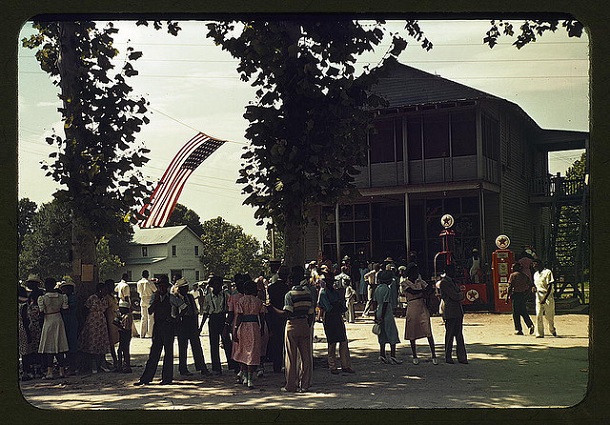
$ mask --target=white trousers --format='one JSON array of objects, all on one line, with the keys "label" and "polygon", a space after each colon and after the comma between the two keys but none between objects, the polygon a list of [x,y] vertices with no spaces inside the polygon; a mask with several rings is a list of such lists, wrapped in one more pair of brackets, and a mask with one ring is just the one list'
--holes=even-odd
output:
[{"label": "white trousers", "polygon": [[536,303],[536,313],[537,317],[536,330],[536,336],[544,336],[544,320],[546,319],[549,329],[549,331],[552,335],[556,330],[554,323],[555,307],[555,302],[552,296],[549,297],[543,305],[538,300]]},{"label": "white trousers", "polygon": [[144,338],[146,336],[152,337],[153,328],[154,322],[154,314],[148,314],[148,307],[141,306],[141,314],[140,333],[140,337]]}]

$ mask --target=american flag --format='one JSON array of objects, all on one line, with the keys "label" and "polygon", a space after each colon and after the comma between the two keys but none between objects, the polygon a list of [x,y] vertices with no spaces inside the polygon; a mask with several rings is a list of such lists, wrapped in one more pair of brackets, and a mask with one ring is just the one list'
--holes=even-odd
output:
[{"label": "american flag", "polygon": [[189,177],[193,172],[201,163],[221,146],[226,142],[215,139],[200,132],[185,144],[178,152],[163,175],[157,186],[153,192],[149,202],[143,206],[139,213],[145,217],[139,224],[140,228],[163,227],[171,215],[186,182]]}]

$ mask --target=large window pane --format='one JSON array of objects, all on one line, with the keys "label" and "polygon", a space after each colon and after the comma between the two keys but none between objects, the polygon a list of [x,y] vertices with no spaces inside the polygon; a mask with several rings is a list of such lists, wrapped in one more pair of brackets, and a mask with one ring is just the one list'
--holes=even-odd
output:
[{"label": "large window pane", "polygon": [[402,119],[398,118],[394,120],[395,134],[395,142],[396,140],[395,147],[396,147],[395,151],[395,155],[396,161],[403,161],[403,138]]},{"label": "large window pane", "polygon": [[358,204],[354,206],[355,215],[355,219],[358,220],[365,220],[369,219],[369,204]]},{"label": "large window pane", "polygon": [[389,119],[376,121],[374,124],[374,129],[369,132],[369,139],[371,152],[370,153],[371,163],[377,163],[394,162],[394,119]]},{"label": "large window pane", "polygon": [[424,143],[424,155],[426,159],[448,157],[450,153],[449,146],[449,123],[448,114],[436,114],[432,115],[424,115],[424,129],[423,133]]},{"label": "large window pane", "polygon": [[370,225],[368,221],[364,221],[360,222],[355,222],[354,225],[354,230],[355,236],[354,240],[360,242],[365,241],[369,241],[370,239]]},{"label": "large window pane", "polygon": [[476,155],[476,124],[475,113],[474,109],[469,111],[459,112],[453,112],[451,115],[451,134],[452,156]]},{"label": "large window pane", "polygon": [[422,153],[421,116],[410,116],[407,120],[407,154],[409,160],[422,160]]},{"label": "large window pane", "polygon": [[340,223],[340,238],[341,242],[353,242],[354,240],[353,222],[348,222],[346,223]]}]

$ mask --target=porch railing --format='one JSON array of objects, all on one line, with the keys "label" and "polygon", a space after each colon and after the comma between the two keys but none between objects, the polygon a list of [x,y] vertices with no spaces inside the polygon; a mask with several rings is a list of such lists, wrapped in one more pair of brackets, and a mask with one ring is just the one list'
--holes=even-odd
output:
[{"label": "porch railing", "polygon": [[530,192],[531,196],[542,197],[551,197],[556,195],[560,198],[569,197],[580,197],[583,195],[584,187],[584,179],[568,179],[562,176],[547,176],[538,178],[532,179],[530,183]]}]

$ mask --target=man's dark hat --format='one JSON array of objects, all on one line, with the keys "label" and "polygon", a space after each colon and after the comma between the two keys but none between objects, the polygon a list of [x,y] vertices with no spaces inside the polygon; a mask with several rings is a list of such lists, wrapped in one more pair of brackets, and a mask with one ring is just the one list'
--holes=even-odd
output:
[{"label": "man's dark hat", "polygon": [[385,270],[380,272],[377,276],[377,280],[380,282],[390,282],[393,280],[394,274],[391,270]]}]

